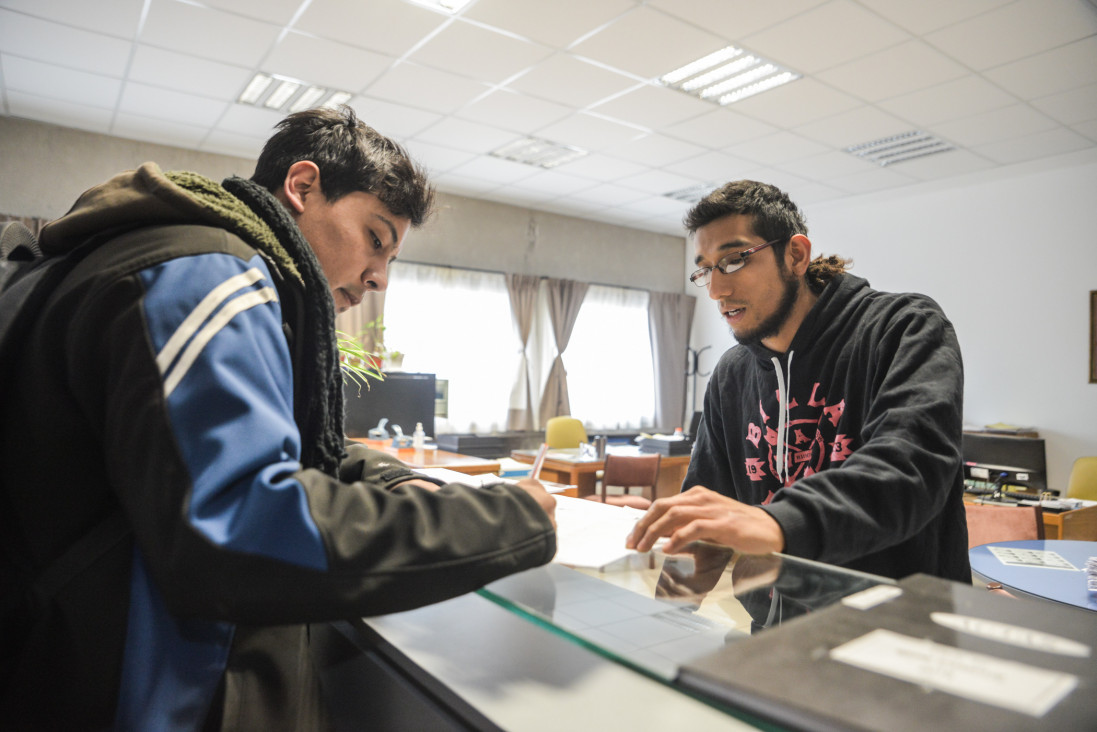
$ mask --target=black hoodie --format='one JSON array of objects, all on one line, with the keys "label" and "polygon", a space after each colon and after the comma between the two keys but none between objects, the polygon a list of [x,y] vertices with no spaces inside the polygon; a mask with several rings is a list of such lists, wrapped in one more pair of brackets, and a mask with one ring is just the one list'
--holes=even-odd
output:
[{"label": "black hoodie", "polygon": [[787,353],[776,353],[760,345],[740,345],[727,350],[718,364],[705,391],[704,414],[683,488],[702,485],[750,505],[760,505],[781,525],[786,541],[785,553],[895,578],[921,572],[970,583],[961,455],[963,374],[959,345],[952,325],[932,298],[916,294],[897,294],[874,291],[865,280],[845,273],[828,284],[798,330]]}]

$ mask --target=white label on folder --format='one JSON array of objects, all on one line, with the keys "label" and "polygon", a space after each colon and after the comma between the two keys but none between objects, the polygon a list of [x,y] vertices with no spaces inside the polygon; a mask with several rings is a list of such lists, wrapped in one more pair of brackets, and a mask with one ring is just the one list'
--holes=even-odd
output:
[{"label": "white label on folder", "polygon": [[845,597],[841,599],[841,604],[861,610],[866,610],[902,595],[903,591],[897,586],[880,584]]},{"label": "white label on folder", "polygon": [[932,621],[944,627],[975,636],[1024,648],[1083,658],[1090,656],[1091,650],[1089,646],[1063,637],[1028,628],[986,619],[944,612],[933,612],[929,615]]},{"label": "white label on folder", "polygon": [[1053,671],[908,636],[884,629],[877,629],[831,650],[830,655],[836,661],[957,696],[1035,717],[1042,716],[1078,686],[1078,678],[1071,674]]}]

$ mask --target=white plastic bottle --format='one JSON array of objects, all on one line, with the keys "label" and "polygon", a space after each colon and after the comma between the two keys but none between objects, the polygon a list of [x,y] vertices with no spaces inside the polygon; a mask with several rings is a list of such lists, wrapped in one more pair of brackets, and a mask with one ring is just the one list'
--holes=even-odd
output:
[{"label": "white plastic bottle", "polygon": [[421,422],[417,422],[412,438],[412,445],[414,450],[423,450],[425,445],[425,433]]}]

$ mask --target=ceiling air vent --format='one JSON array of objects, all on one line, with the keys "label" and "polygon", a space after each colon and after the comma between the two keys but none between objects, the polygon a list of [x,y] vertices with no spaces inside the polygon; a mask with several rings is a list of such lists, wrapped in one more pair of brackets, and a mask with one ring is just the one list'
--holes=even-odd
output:
[{"label": "ceiling air vent", "polygon": [[883,167],[918,158],[954,150],[954,146],[930,134],[918,130],[884,138],[845,148],[847,152]]},{"label": "ceiling air vent", "polygon": [[589,153],[583,149],[536,138],[524,138],[508,144],[490,153],[491,156],[525,164],[550,169],[584,156]]},{"label": "ceiling air vent", "polygon": [[712,183],[703,183],[663,194],[664,197],[693,204],[697,203],[705,196],[716,188],[718,184]]}]

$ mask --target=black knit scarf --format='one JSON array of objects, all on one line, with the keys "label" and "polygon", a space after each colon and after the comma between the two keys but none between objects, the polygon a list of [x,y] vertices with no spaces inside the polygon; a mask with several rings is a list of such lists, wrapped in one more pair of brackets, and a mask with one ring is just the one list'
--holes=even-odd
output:
[{"label": "black knit scarf", "polygon": [[[334,316],[334,302],[326,279],[315,255],[286,209],[268,190],[252,181],[235,176],[223,180],[223,187],[246,205],[270,227],[292,262],[288,263],[276,252],[265,252],[286,279],[298,279],[303,282],[306,326],[303,331],[294,334],[303,353],[312,354],[313,358],[293,367],[304,371],[296,381],[310,392],[294,395],[296,418],[302,437],[302,462],[305,467],[314,467],[334,477],[344,453],[344,401]],[[291,270],[295,264],[298,272]]]}]

